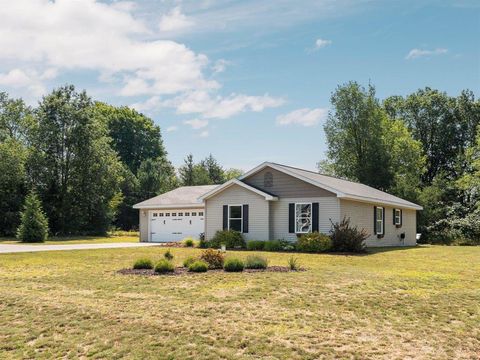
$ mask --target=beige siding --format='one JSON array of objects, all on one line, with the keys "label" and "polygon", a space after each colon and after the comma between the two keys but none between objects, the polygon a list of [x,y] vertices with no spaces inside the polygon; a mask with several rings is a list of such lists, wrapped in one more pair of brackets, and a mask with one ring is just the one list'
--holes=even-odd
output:
[{"label": "beige siding", "polygon": [[[402,209],[403,217],[402,227],[398,228],[393,224],[393,207],[385,206],[385,233],[384,237],[379,239],[374,233],[374,208],[375,204],[371,203],[366,203],[347,200],[340,200],[340,212],[341,218],[345,217],[350,218],[351,224],[357,226],[359,229],[364,228],[370,235],[366,242],[367,246],[373,247],[378,246],[412,246],[416,244],[416,210]],[[400,234],[405,232],[405,239],[400,239]]]},{"label": "beige siding", "polygon": [[295,198],[281,199],[275,202],[271,202],[271,213],[272,239],[283,239],[291,241],[295,241],[298,236],[294,233],[289,233],[289,203],[312,202],[310,203],[319,202],[319,231],[328,234],[331,228],[330,218],[334,222],[338,221],[340,214],[339,200],[335,197],[319,197],[317,198]]},{"label": "beige siding", "polygon": [[207,240],[211,239],[217,230],[222,230],[223,226],[223,205],[249,204],[249,232],[244,234],[245,239],[250,240],[265,240],[269,239],[269,202],[263,197],[238,185],[233,185],[220,193],[205,201],[206,220],[205,225],[205,236]]},{"label": "beige siding", "polygon": [[[279,197],[295,197],[299,198],[304,197],[333,197],[336,195],[324,189],[322,189],[301,180],[268,167],[265,168],[265,169],[243,180],[244,182],[257,188],[273,194]],[[273,187],[264,187],[264,177],[266,172],[271,172],[273,176]]]},{"label": "beige siding", "polygon": [[146,210],[139,210],[139,224],[140,238],[140,242],[148,242],[149,240],[149,220],[148,211]]}]

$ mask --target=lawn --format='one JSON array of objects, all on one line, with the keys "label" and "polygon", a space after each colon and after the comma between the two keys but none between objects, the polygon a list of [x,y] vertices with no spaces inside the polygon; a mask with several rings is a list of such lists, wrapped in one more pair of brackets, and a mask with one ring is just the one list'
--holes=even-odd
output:
[{"label": "lawn", "polygon": [[132,233],[133,234],[114,236],[83,236],[61,237],[51,237],[46,241],[42,243],[24,243],[14,238],[0,238],[0,244],[35,245],[41,246],[45,244],[52,245],[80,244],[91,244],[108,243],[131,242],[139,242],[139,238],[138,234]]},{"label": "lawn", "polygon": [[[164,251],[161,247],[10,254],[0,255],[0,358],[87,358],[224,359],[314,359],[322,358],[391,359],[417,358],[422,359],[478,358],[480,351],[480,247],[426,247],[377,251],[369,255],[359,256],[295,254],[308,271],[292,273],[212,273],[176,276],[146,277],[119,275],[116,270],[130,266],[136,258],[146,255],[158,260]],[[200,253],[197,249],[174,248],[175,263],[179,264],[186,256]],[[273,265],[285,265],[290,254],[264,253]],[[246,256],[247,252],[229,252],[229,255]]]}]

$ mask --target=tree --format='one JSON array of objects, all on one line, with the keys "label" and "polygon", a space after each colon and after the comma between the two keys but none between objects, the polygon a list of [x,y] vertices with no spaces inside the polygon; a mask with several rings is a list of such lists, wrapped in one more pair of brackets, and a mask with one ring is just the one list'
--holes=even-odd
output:
[{"label": "tree", "polygon": [[139,193],[142,199],[147,199],[169,191],[177,187],[178,185],[177,179],[175,174],[175,170],[171,163],[163,158],[159,158],[157,159],[148,159],[141,163],[138,173]]},{"label": "tree", "polygon": [[128,107],[115,107],[102,103],[96,102],[95,107],[97,112],[107,124],[109,134],[112,139],[112,147],[118,154],[121,160],[130,170],[135,176],[142,162],[148,159],[166,158],[166,153],[160,131],[160,127],[155,125],[153,120]]},{"label": "tree", "polygon": [[22,99],[10,99],[5,92],[0,92],[0,142],[10,139],[15,140],[25,145],[28,141],[32,129],[35,125],[31,109],[26,105]]},{"label": "tree", "polygon": [[26,198],[23,212],[21,214],[21,223],[17,232],[17,238],[23,242],[42,242],[46,240],[48,235],[48,221],[42,209],[41,203],[36,193],[32,191]]},{"label": "tree", "polygon": [[212,184],[221,184],[225,182],[225,176],[223,168],[222,168],[218,162],[213,156],[211,153],[210,155],[203,160],[201,161],[200,165],[205,169]]},{"label": "tree", "polygon": [[190,186],[194,185],[194,167],[195,165],[193,160],[193,156],[192,154],[188,154],[186,158],[184,160],[184,165],[179,168],[180,181],[183,187],[184,186]]},{"label": "tree", "polygon": [[327,154],[331,169],[336,175],[360,182],[384,190],[388,189],[392,183],[393,176],[390,165],[391,160],[383,134],[385,127],[384,123],[388,121],[385,113],[375,97],[375,89],[371,84],[367,90],[355,82],[350,82],[337,88],[330,98],[334,111],[329,114],[327,122],[324,128],[326,135],[328,147]]},{"label": "tree", "polygon": [[19,224],[19,216],[26,192],[27,181],[25,164],[27,157],[27,149],[20,143],[13,139],[8,139],[0,144],[0,231],[0,235],[9,236],[14,235]]},{"label": "tree", "polygon": [[234,168],[229,168],[231,169],[226,170],[224,174],[224,177],[225,181],[226,181],[240,177],[244,173],[243,170]]},{"label": "tree", "polygon": [[121,198],[120,187],[122,172],[122,166],[115,151],[111,147],[106,125],[95,110],[92,102],[85,92],[76,92],[74,86],[65,86],[55,90],[50,94],[44,97],[35,113],[38,123],[32,139],[32,156],[29,161],[33,180],[45,205],[45,210],[49,218],[52,232],[62,234],[80,233],[91,234],[105,234],[112,221]]}]

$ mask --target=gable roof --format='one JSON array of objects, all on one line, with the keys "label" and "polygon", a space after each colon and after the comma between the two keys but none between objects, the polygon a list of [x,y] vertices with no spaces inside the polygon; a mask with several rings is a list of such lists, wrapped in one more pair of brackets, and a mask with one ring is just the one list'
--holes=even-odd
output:
[{"label": "gable roof", "polygon": [[278,200],[278,198],[274,195],[261,190],[256,188],[241,181],[236,179],[232,179],[221,185],[220,185],[199,197],[199,201],[203,201],[234,185],[237,185],[242,187],[259,195],[264,197],[266,201],[271,200]]},{"label": "gable roof", "polygon": [[154,197],[133,205],[133,208],[138,209],[170,208],[184,207],[199,206],[203,206],[202,203],[197,199],[202,195],[219,186],[220,185],[202,185],[200,186],[184,186]]},{"label": "gable roof", "polygon": [[359,183],[317,173],[314,172],[276,163],[265,162],[239,177],[240,181],[262,170],[267,167],[277,170],[334,193],[340,198],[358,201],[379,203],[380,204],[397,206],[410,209],[420,210],[424,209],[421,206],[369,186]]}]

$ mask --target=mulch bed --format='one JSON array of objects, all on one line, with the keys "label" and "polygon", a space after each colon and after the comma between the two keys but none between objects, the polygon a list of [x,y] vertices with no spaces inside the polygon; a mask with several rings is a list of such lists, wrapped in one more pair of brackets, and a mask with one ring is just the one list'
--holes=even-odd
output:
[{"label": "mulch bed", "polygon": [[[125,275],[155,276],[160,276],[167,275],[165,276],[186,275],[194,275],[202,273],[189,272],[187,268],[183,267],[178,267],[174,269],[174,272],[162,273],[157,273],[152,269],[122,269],[117,271],[118,274]],[[306,271],[306,269],[302,268],[298,270],[290,270],[290,268],[285,266],[270,266],[266,269],[244,269],[243,273],[254,273],[277,272],[293,272]],[[228,273],[221,269],[209,269],[207,273]]]}]

